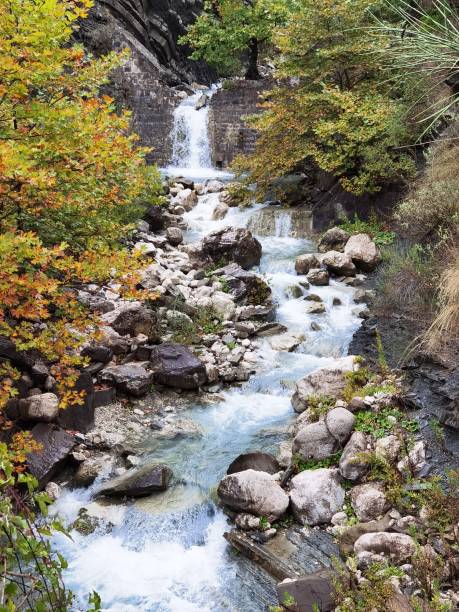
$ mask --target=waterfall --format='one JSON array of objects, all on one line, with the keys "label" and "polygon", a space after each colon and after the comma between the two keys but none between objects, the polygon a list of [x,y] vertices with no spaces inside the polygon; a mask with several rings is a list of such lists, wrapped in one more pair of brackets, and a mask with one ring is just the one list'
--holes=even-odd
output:
[{"label": "waterfall", "polygon": [[275,237],[286,237],[290,236],[292,223],[291,215],[287,212],[282,212],[276,216],[275,221]]}]

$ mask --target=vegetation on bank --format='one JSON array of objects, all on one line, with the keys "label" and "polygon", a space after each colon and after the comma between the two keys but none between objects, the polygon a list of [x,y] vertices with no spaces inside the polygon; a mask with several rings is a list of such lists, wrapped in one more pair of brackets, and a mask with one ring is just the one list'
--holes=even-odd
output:
[{"label": "vegetation on bank", "polygon": [[[78,353],[83,342],[96,335],[97,320],[76,298],[79,285],[86,282],[117,282],[124,296],[135,296],[140,266],[138,258],[121,245],[144,206],[160,202],[159,180],[155,170],[144,165],[145,150],[137,146],[137,137],[129,132],[130,114],[117,108],[109,97],[99,95],[100,88],[108,82],[110,72],[124,61],[125,55],[110,54],[95,60],[79,45],[71,44],[78,21],[86,17],[92,0],[6,0],[0,4],[0,334],[13,356],[15,351],[41,355],[50,366],[60,398],[60,408],[82,402],[81,394],[74,390],[79,368],[86,362]],[[66,610],[71,597],[62,584],[61,575],[66,561],[52,552],[47,538],[58,524],[38,526],[34,519],[37,508],[44,513],[50,500],[42,493],[36,493],[37,482],[23,471],[27,453],[38,448],[28,433],[13,433],[4,410],[16,392],[14,384],[21,374],[9,360],[1,361],[0,408],[0,500],[0,610]],[[93,595],[93,610],[98,606],[97,597]]]}]

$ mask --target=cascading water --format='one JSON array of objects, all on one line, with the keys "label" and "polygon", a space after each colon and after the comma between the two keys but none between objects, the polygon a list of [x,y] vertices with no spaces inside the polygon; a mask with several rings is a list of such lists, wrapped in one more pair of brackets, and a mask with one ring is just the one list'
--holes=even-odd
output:
[{"label": "cascading water", "polygon": [[[333,364],[335,358],[344,355],[359,320],[354,313],[353,290],[333,281],[330,286],[313,288],[324,301],[327,313],[320,315],[321,332],[311,332],[311,324],[318,317],[307,313],[307,303],[300,297],[292,297],[291,287],[306,279],[295,274],[294,262],[296,255],[313,250],[313,244],[308,240],[291,236],[289,212],[278,210],[273,236],[258,236],[263,246],[263,255],[258,272],[269,282],[278,305],[278,320],[288,326],[290,332],[304,335],[306,341],[294,352],[273,350],[269,339],[263,340],[258,353],[260,369],[246,384],[221,393],[221,401],[210,404],[191,403],[181,416],[191,418],[201,431],[201,435],[165,441],[158,439],[152,431],[143,444],[150,458],[169,464],[177,479],[168,491],[127,504],[108,504],[104,506],[92,499],[98,483],[88,490],[80,489],[66,491],[55,505],[55,510],[70,521],[75,519],[80,508],[96,505],[104,519],[94,533],[88,536],[72,533],[73,540],[59,537],[59,544],[70,563],[65,580],[77,597],[77,609],[85,609],[87,593],[95,590],[101,595],[104,612],[261,612],[276,601],[273,593],[254,596],[257,588],[239,560],[229,553],[223,534],[229,527],[226,517],[214,502],[213,491],[232,460],[241,453],[256,449],[275,453],[293,413],[290,402],[294,381],[321,366]],[[188,224],[187,241],[195,241],[212,230],[226,225],[247,226],[263,206],[258,204],[249,209],[231,208],[224,220],[212,221],[212,212],[219,194],[200,196],[197,206],[185,215]],[[175,173],[187,176],[218,176],[218,172],[209,169],[207,132],[197,127],[190,130],[187,136],[175,150],[177,164],[186,162],[192,165]],[[196,96],[184,101],[175,114],[177,137],[196,100]],[[333,297],[340,297],[341,305],[332,307]]]}]

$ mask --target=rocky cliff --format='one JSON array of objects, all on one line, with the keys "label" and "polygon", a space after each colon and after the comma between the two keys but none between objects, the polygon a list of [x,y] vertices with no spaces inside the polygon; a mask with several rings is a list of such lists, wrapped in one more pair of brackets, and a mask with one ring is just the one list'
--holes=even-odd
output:
[{"label": "rocky cliff", "polygon": [[210,83],[214,75],[204,63],[187,60],[188,50],[177,43],[178,39],[185,31],[188,24],[194,21],[202,6],[201,0],[96,0],[96,4],[91,11],[89,18],[83,23],[78,37],[94,54],[101,54],[128,46],[132,52],[129,61],[114,75],[110,93],[118,100],[133,111],[133,126],[141,138],[142,144],[154,148],[150,158],[160,163],[168,162],[171,151],[170,135],[172,124],[172,112],[179,101],[181,92],[188,89],[192,82]]}]

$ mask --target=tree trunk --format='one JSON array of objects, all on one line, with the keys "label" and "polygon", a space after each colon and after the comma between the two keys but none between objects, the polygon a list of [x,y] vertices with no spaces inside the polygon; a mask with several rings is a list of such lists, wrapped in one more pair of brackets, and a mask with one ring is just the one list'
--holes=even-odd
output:
[{"label": "tree trunk", "polygon": [[246,80],[260,80],[261,76],[258,69],[258,55],[259,57],[258,40],[255,38],[251,38],[249,45],[249,62],[247,70],[245,77]]}]

